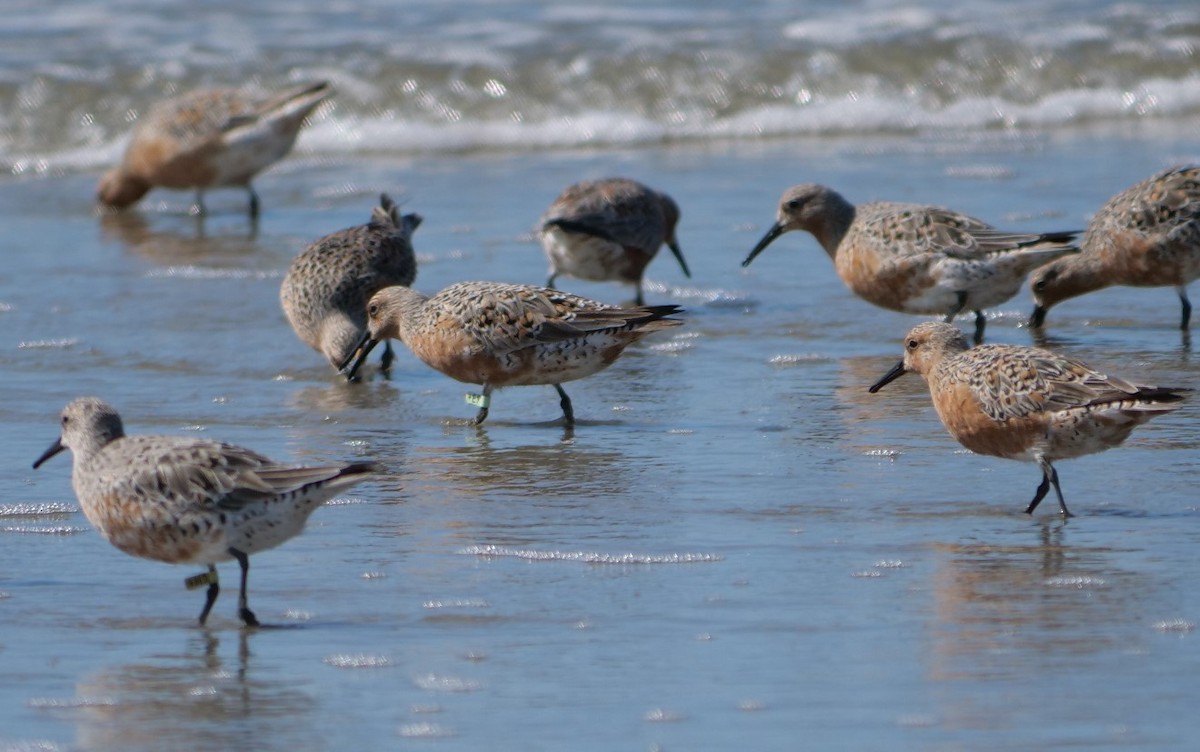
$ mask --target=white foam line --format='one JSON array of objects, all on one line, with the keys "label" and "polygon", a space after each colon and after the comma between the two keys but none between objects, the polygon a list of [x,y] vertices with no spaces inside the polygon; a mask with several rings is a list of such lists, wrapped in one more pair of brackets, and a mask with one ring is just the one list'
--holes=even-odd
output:
[{"label": "white foam line", "polygon": [[568,561],[592,564],[616,564],[621,565],[709,563],[723,561],[720,555],[693,553],[663,554],[637,554],[633,553],[613,554],[590,552],[541,551],[525,549],[516,549],[492,545],[470,546],[461,550],[460,554],[493,558],[508,557],[534,561]]}]

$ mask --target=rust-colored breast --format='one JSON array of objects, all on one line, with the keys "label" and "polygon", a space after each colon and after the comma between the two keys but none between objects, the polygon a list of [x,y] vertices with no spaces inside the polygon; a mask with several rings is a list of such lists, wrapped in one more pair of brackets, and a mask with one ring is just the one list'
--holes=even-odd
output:
[{"label": "rust-colored breast", "polygon": [[935,407],[948,432],[966,448],[980,454],[1008,458],[1014,458],[1028,451],[1038,439],[1045,435],[1045,417],[1041,413],[1000,420],[990,417],[982,408],[978,399],[967,384],[961,382],[946,385],[933,393]]},{"label": "rust-colored breast", "polygon": [[168,513],[161,505],[152,500],[130,497],[118,492],[110,492],[102,496],[100,502],[89,517],[102,534],[119,550],[134,556],[169,563],[181,563],[194,561],[204,549],[217,543],[222,535],[222,529],[203,517],[183,522]]},{"label": "rust-colored breast", "polygon": [[917,259],[896,257],[888,254],[885,249],[855,233],[850,233],[839,247],[835,263],[838,275],[852,292],[875,305],[895,311],[906,311],[906,303],[920,297],[922,292],[933,285],[934,281],[929,275],[928,264],[919,263]]}]

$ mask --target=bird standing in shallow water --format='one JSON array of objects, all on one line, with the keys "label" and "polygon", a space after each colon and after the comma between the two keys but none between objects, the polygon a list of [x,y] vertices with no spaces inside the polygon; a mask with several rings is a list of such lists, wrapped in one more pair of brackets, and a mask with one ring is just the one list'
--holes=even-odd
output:
[{"label": "bird standing in shallow water", "polygon": [[325,501],[367,478],[378,468],[368,462],[319,467],[291,467],[279,465],[250,450],[218,442],[167,436],[126,436],[118,412],[97,398],[87,397],[71,401],[61,413],[61,436],[33,465],[34,469],[65,448],[73,453],[72,485],[86,518],[111,543],[124,553],[165,563],[207,564],[207,573],[188,579],[189,589],[208,584],[206,601],[198,620],[203,626],[220,591],[215,563],[235,559],[240,567],[239,616],[248,627],[259,625],[247,602],[248,555],[279,545],[301,532],[310,514]]},{"label": "bird standing in shallow water", "polygon": [[524,385],[553,385],[559,394],[566,427],[575,425],[572,403],[560,384],[594,374],[612,364],[626,347],[648,333],[681,324],[680,320],[666,317],[681,311],[676,305],[621,308],[543,287],[492,282],[464,282],[451,285],[431,297],[406,287],[391,287],[378,291],[368,304],[368,330],[353,358],[343,365],[348,376],[353,376],[377,342],[391,337],[401,340],[427,365],[461,382],[482,385],[482,394],[468,396],[468,402],[480,408],[473,424],[480,425],[488,415],[492,390],[502,387]]},{"label": "bird standing in shallow water", "polygon": [[1018,292],[1031,269],[1078,250],[1071,242],[1077,232],[1021,233],[1001,231],[980,220],[944,208],[906,203],[877,202],[854,206],[834,190],[818,184],[802,184],[783,192],[776,221],[741,264],[746,266],[777,237],[791,230],[805,230],[813,234],[833,260],[839,277],[856,295],[882,308],[906,313],[944,315],[947,322],[965,310],[975,311],[975,343],[982,342],[986,321],[982,310],[1002,304]]},{"label": "bird standing in shallow water", "polygon": [[1063,517],[1070,517],[1052,461],[1099,452],[1121,445],[1138,425],[1177,408],[1189,389],[1137,385],[1097,372],[1085,364],[1039,348],[987,344],[970,349],[960,329],[948,323],[930,322],[916,326],[906,335],[904,359],[869,389],[873,393],[908,371],[915,372],[927,382],[936,411],[949,433],[966,448],[979,454],[1037,462],[1044,477],[1025,513],[1032,513],[1053,485]]},{"label": "bird standing in shallow water", "polygon": [[558,276],[565,275],[592,281],[616,280],[636,285],[636,305],[644,305],[642,282],[645,269],[664,242],[676,257],[685,276],[691,278],[689,270],[675,236],[675,231],[680,215],[679,208],[669,196],[632,180],[619,178],[577,182],[565,189],[548,208],[541,220],[541,241],[551,265],[547,287],[553,287]]},{"label": "bird standing in shallow water", "polygon": [[1043,327],[1048,309],[1064,300],[1113,285],[1144,287],[1174,286],[1181,302],[1181,330],[1189,329],[1191,307],[1186,291],[1187,285],[1200,275],[1200,166],[1169,168],[1116,195],[1093,217],[1083,237],[1080,254],[1059,260],[1037,270],[1029,282],[1036,306],[1029,320],[1030,327]]},{"label": "bird standing in shallow water", "polygon": [[[412,284],[416,275],[416,261],[411,242],[412,235],[423,219],[417,214],[400,215],[398,207],[387,194],[383,194],[368,223],[332,233],[311,244],[294,259],[281,285],[280,293],[281,305],[297,336],[324,356],[336,370],[351,356],[367,329],[366,306],[372,295],[383,287]],[[393,359],[390,343],[386,343],[381,367],[386,371]]]},{"label": "bird standing in shallow water", "polygon": [[196,212],[204,214],[203,194],[208,189],[223,187],[242,187],[248,192],[250,217],[258,218],[260,201],[250,182],[259,172],[283,158],[291,149],[306,117],[334,91],[325,81],[271,94],[255,95],[238,89],[218,88],[197,90],[156,104],[138,121],[120,164],[103,176],[98,187],[98,200],[108,206],[119,210],[138,202],[151,188],[196,189]]}]

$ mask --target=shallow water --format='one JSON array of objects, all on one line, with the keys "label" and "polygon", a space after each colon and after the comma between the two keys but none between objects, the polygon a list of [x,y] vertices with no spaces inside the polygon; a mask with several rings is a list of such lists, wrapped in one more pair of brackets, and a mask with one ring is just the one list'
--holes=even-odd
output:
[{"label": "shallow water", "polygon": [[[1112,192],[1189,152],[1188,134],[1153,132],[1010,136],[967,145],[936,138],[814,140],[631,151],[287,162],[259,181],[266,215],[250,237],[239,192],[216,193],[202,227],[186,215],[188,196],[166,192],[125,218],[93,216],[90,173],[0,182],[11,248],[0,291],[3,318],[0,500],[0,749],[369,749],[435,738],[439,748],[887,749],[1190,748],[1198,660],[1195,557],[1200,521],[1195,499],[1196,405],[1147,425],[1121,450],[1060,464],[1074,520],[1020,514],[1038,481],[1035,467],[965,454],[942,430],[919,380],[909,376],[876,396],[865,389],[897,359],[901,335],[917,319],[872,308],[846,291],[810,236],[787,234],[745,271],[737,265],[770,221],[779,191],[795,180],[824,180],[855,200],[877,197],[943,201],[1020,230],[1077,227]],[[639,177],[672,193],[684,209],[679,237],[696,279],[685,281],[669,257],[652,264],[648,299],[685,305],[686,326],[645,340],[605,373],[568,385],[581,425],[565,438],[549,387],[502,390],[482,431],[465,426],[464,387],[424,367],[401,348],[393,379],[347,386],[293,336],[277,304],[278,285],[289,260],[309,239],[365,219],[380,190],[393,191],[427,219],[416,234],[419,288],[432,291],[461,278],[540,281],[545,263],[528,230],[540,211],[569,180],[612,173]],[[253,559],[251,602],[269,629],[240,631],[228,588],[205,631],[192,625],[201,597],[182,588],[186,571],[122,556],[90,530],[74,502],[65,458],[32,472],[28,465],[56,435],[56,413],[72,396],[98,393],[121,409],[130,432],[203,433],[299,462],[375,457],[388,473],[314,515],[307,534]],[[1179,305],[1170,290],[1109,290],[1056,307],[1048,329],[1054,345],[1117,372],[1166,384],[1196,385],[1196,360],[1174,327]],[[1025,292],[990,320],[989,340],[1027,344]],[[631,290],[569,281],[563,287],[619,301]]]},{"label": "shallow water", "polygon": [[[865,390],[899,358],[901,336],[919,319],[875,308],[849,294],[810,235],[787,234],[744,271],[738,264],[772,221],[780,192],[794,182],[823,181],[857,202],[880,198],[946,204],[1016,230],[1078,229],[1110,195],[1168,164],[1200,161],[1194,126],[1196,7],[1179,1],[1081,14],[1075,0],[1036,4],[1028,14],[982,0],[941,12],[881,0],[847,8],[709,3],[697,7],[482,5],[462,24],[440,4],[407,4],[403,30],[387,2],[292,14],[295,3],[267,4],[249,18],[220,3],[178,9],[131,0],[111,6],[7,7],[0,66],[0,220],[6,232],[0,300],[0,750],[647,749],[861,750],[1195,749],[1200,737],[1193,711],[1200,677],[1196,402],[1141,428],[1125,447],[1058,466],[1074,519],[1064,525],[1048,503],[1032,519],[1021,514],[1040,478],[1036,467],[968,454],[943,431],[920,381],[910,375],[873,396]],[[531,232],[542,211],[569,182],[625,174],[672,194],[684,212],[678,236],[695,278],[687,280],[666,253],[650,266],[647,301],[684,305],[685,326],[647,338],[601,375],[567,385],[580,425],[567,436],[551,387],[501,390],[483,429],[466,426],[465,387],[422,366],[401,345],[392,379],[346,385],[291,333],[277,301],[283,271],[308,241],[366,219],[384,190],[426,218],[415,234],[419,288],[430,293],[461,279],[544,282],[547,265]],[[65,455],[33,472],[29,465],[55,437],[61,406],[84,393],[113,402],[130,432],[209,435],[294,462],[376,458],[387,472],[315,513],[305,534],[253,559],[249,597],[266,629],[239,629],[231,566],[207,630],[193,626],[203,598],[181,586],[191,571],[129,558],[105,543],[77,510]],[[205,222],[188,216],[190,195],[154,191],[134,213],[99,217],[91,199],[100,170],[118,154],[126,116],[174,87],[251,76],[268,83],[319,76],[335,78],[341,93],[302,136],[297,153],[257,180],[265,214],[252,230],[239,191],[211,193]],[[1180,305],[1171,289],[1112,289],[1064,303],[1049,314],[1049,344],[1113,372],[1154,383],[1198,388],[1197,355],[1176,327]],[[990,317],[988,341],[1029,344],[1025,291]],[[631,288],[561,279],[561,287],[614,303],[632,298]],[[1001,54],[1003,79],[972,78]],[[552,72],[588,86],[554,88]],[[760,76],[778,87],[737,87]]]}]

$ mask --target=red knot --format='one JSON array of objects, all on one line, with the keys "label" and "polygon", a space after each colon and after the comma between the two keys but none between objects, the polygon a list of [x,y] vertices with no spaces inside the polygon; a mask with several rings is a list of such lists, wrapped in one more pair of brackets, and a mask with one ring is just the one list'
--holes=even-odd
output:
[{"label": "red knot", "polygon": [[951,324],[927,321],[906,334],[904,359],[869,389],[873,393],[908,371],[918,373],[928,384],[935,409],[949,433],[966,448],[979,454],[1038,463],[1044,477],[1025,513],[1032,513],[1053,485],[1063,517],[1070,516],[1052,462],[1107,450],[1122,444],[1139,424],[1178,408],[1189,389],[1137,385],[1093,370],[1086,364],[1040,348],[1003,345],[983,345],[970,349],[963,333]]},{"label": "red knot", "polygon": [[207,585],[207,599],[198,620],[203,626],[220,590],[215,563],[235,559],[241,568],[239,616],[248,627],[259,623],[247,604],[248,555],[277,546],[300,533],[313,510],[333,496],[368,478],[378,468],[370,461],[319,467],[282,466],[251,450],[219,442],[172,436],[126,436],[119,415],[111,406],[92,396],[70,402],[61,414],[61,437],[32,465],[35,469],[55,454],[69,448],[73,455],[72,484],[86,519],[115,547],[130,555],[173,564],[206,564],[207,572],[188,579],[188,589]]},{"label": "red knot", "polygon": [[1035,306],[1029,322],[1030,327],[1042,327],[1048,309],[1064,300],[1113,285],[1144,287],[1174,286],[1182,305],[1180,329],[1188,330],[1192,309],[1185,290],[1190,282],[1200,276],[1200,166],[1168,168],[1116,195],[1093,217],[1083,237],[1081,254],[1059,260],[1038,270],[1030,280]]},{"label": "red knot", "polygon": [[574,426],[573,405],[560,384],[592,375],[612,364],[626,347],[648,333],[683,323],[667,317],[681,311],[676,305],[617,307],[551,289],[536,286],[487,282],[464,282],[451,285],[431,297],[406,287],[389,287],[377,292],[368,305],[368,329],[354,357],[344,365],[348,375],[353,376],[376,343],[389,337],[401,340],[425,364],[463,383],[482,385],[482,394],[467,394],[469,403],[480,408],[473,424],[481,424],[488,415],[491,393],[496,388],[524,385],[553,385],[559,394],[566,427]]},{"label": "red knot", "polygon": [[151,108],[137,123],[120,165],[104,175],[98,187],[98,200],[117,210],[132,205],[155,186],[179,190],[196,189],[196,211],[204,214],[203,192],[218,187],[242,187],[248,192],[250,216],[258,217],[260,201],[250,182],[261,171],[284,157],[291,149],[306,117],[334,91],[326,81],[297,87],[284,92],[259,95],[232,88],[201,89],[161,102]]},{"label": "red knot", "polygon": [[557,276],[564,275],[594,281],[618,281],[636,285],[636,305],[644,305],[642,282],[645,269],[664,242],[676,257],[685,276],[691,277],[674,232],[680,216],[679,208],[669,196],[629,179],[611,178],[577,183],[565,189],[553,202],[541,219],[541,241],[551,265],[547,287],[553,287]]},{"label": "red knot", "polygon": [[[311,244],[294,259],[281,285],[280,298],[283,309],[293,329],[301,340],[320,353],[337,369],[351,356],[366,331],[366,306],[372,295],[384,287],[411,284],[416,277],[416,261],[411,242],[412,235],[423,219],[417,214],[400,215],[399,209],[389,196],[383,194],[368,223],[332,233]],[[382,367],[386,372],[393,359],[390,343],[385,343]]]},{"label": "red knot", "polygon": [[1018,292],[1030,270],[1078,250],[1071,242],[1077,232],[1025,233],[1001,231],[978,219],[940,207],[906,203],[876,202],[855,206],[833,190],[822,185],[804,184],[787,189],[780,200],[777,220],[743,261],[744,267],[781,234],[793,230],[810,231],[833,260],[838,276],[854,294],[882,308],[906,313],[944,315],[947,322],[966,309],[975,312],[975,342],[982,342],[986,319],[982,311],[1006,302]]}]

